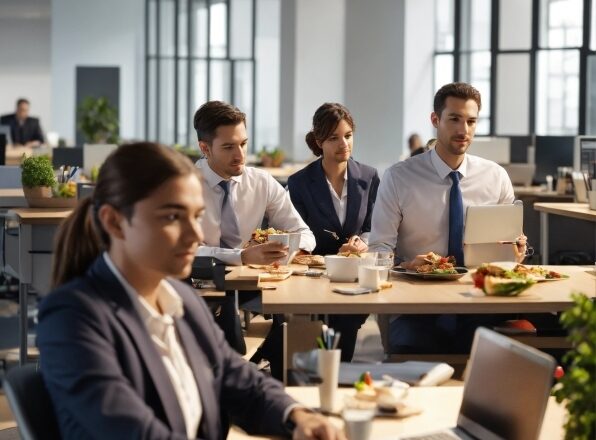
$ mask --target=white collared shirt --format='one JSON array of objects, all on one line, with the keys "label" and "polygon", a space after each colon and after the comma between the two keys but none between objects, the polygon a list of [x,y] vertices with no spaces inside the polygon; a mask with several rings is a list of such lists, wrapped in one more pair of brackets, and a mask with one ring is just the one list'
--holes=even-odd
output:
[{"label": "white collared shirt", "polygon": [[[402,258],[410,260],[417,255],[432,251],[445,256],[448,250],[449,198],[452,182],[449,174],[452,170],[438,155],[434,149],[425,153],[415,156],[391,166],[385,173],[380,184],[372,217],[371,233],[369,239],[369,248],[378,251],[393,251]],[[464,159],[458,170],[461,175],[460,185],[465,213],[468,206],[504,204],[514,203],[513,187],[505,170],[494,162],[473,155],[465,154]]]},{"label": "white collared shirt", "polygon": [[[310,252],[316,247],[315,237],[292,204],[289,195],[279,183],[266,171],[251,167],[245,167],[242,175],[230,177],[230,185],[229,196],[238,220],[239,232],[244,243],[250,240],[252,232],[261,226],[264,217],[268,218],[270,226],[277,229],[301,233],[299,248]],[[204,233],[204,245],[199,246],[197,256],[212,256],[232,265],[242,265],[241,256],[242,249],[228,249],[220,248],[221,227],[221,214],[224,192],[219,184],[223,179],[209,167],[206,159],[200,159],[196,164],[201,170],[204,178],[203,195],[205,206],[205,211],[200,222]]]},{"label": "white collared shirt", "polygon": [[104,251],[103,255],[107,265],[132,299],[154,343],[163,362],[177,397],[185,422],[188,439],[196,438],[197,433],[202,414],[202,405],[196,381],[178,337],[174,323],[174,318],[181,318],[184,313],[182,300],[177,292],[166,280],[162,280],[157,300],[163,314],[158,313],[126,280],[112,261],[108,253]]},{"label": "white collared shirt", "polygon": [[332,200],[333,206],[342,227],[344,225],[347,213],[347,198],[348,194],[347,187],[348,171],[347,173],[347,166],[343,177],[344,181],[342,189],[341,196],[336,193],[331,183],[326,176],[326,181],[328,185]]}]

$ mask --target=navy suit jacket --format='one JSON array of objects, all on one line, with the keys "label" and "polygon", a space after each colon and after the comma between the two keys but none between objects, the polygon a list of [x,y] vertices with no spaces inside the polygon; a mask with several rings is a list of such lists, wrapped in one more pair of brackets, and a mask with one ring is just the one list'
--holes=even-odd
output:
[{"label": "navy suit jacket", "polygon": [[[99,257],[84,275],[60,287],[45,298],[39,309],[38,344],[40,351],[41,371],[54,406],[63,439],[187,439],[185,424],[179,404],[162,360],[130,297],[108,267],[103,257]],[[205,304],[190,287],[178,281],[169,280],[184,301],[184,317],[175,320],[177,331],[198,385],[203,411],[197,438],[224,439],[228,431],[221,419],[227,416],[250,433],[274,435],[287,435],[283,425],[283,412],[294,402],[285,392],[279,382],[263,375],[233,351],[228,345]]]},{"label": "navy suit jacket", "polygon": [[[322,165],[322,158],[310,164],[288,178],[288,188],[292,202],[302,217],[314,234],[316,239],[316,247],[312,253],[321,255],[336,254],[349,237],[370,231],[372,213],[379,184],[378,172],[372,167],[359,163],[352,159],[348,160],[347,197],[346,217],[343,228],[334,208],[330,191]],[[334,232],[339,236],[339,240],[335,240],[325,229]]]},{"label": "navy suit jacket", "polygon": [[37,118],[28,117],[24,122],[22,126],[17,122],[16,114],[8,114],[10,115],[5,115],[0,118],[0,125],[5,125],[10,126],[12,142],[14,144],[25,144],[30,141],[38,141],[42,143],[44,142],[44,138],[39,121]]}]

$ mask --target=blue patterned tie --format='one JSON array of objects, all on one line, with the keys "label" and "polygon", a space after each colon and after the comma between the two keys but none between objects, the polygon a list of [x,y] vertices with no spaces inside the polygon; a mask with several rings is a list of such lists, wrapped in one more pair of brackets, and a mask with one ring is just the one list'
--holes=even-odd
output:
[{"label": "blue patterned tie", "polygon": [[220,229],[221,227],[220,247],[233,249],[234,248],[239,248],[242,242],[239,230],[238,221],[230,200],[229,191],[230,181],[221,180],[218,185],[224,190],[224,197],[222,203],[221,218]]},{"label": "blue patterned tie", "polygon": [[449,201],[449,231],[448,254],[455,257],[457,266],[464,266],[463,243],[464,216],[462,195],[460,187],[460,173],[456,171],[452,171],[449,175],[453,182],[451,187]]}]

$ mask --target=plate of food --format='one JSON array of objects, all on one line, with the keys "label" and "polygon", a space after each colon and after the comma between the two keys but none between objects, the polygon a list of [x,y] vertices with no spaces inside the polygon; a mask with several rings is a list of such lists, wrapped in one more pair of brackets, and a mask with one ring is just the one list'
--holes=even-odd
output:
[{"label": "plate of food", "polygon": [[263,229],[257,228],[251,235],[251,239],[246,243],[244,247],[247,247],[253,245],[266,243],[268,241],[269,235],[274,235],[285,234],[289,233],[287,231],[279,230],[272,228]]},{"label": "plate of food", "polygon": [[397,275],[405,275],[417,278],[429,280],[456,280],[464,276],[468,271],[468,269],[461,267],[455,267],[455,257],[444,257],[433,252],[429,252],[425,258],[425,264],[419,266],[414,270],[395,267],[390,272]]},{"label": "plate of food", "polygon": [[365,372],[360,376],[359,380],[354,383],[355,395],[346,396],[344,403],[344,409],[374,410],[376,416],[395,417],[404,417],[419,413],[420,410],[406,405],[402,401],[408,394],[409,385],[403,382],[394,380],[384,381],[373,381],[370,372]]},{"label": "plate of food", "polygon": [[520,264],[516,264],[512,271],[516,273],[524,275],[538,282],[549,281],[556,281],[570,278],[569,275],[564,274],[554,271],[545,268],[540,266],[528,266]]},{"label": "plate of food", "polygon": [[511,267],[511,263],[504,264],[494,263],[482,264],[472,275],[475,287],[481,289],[486,295],[501,296],[517,296],[535,284],[536,280],[524,273],[517,272],[514,270],[516,266]]}]

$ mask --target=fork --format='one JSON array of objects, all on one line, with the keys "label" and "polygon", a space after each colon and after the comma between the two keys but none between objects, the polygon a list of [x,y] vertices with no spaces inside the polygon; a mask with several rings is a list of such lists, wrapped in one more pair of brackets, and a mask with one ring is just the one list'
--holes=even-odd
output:
[{"label": "fork", "polygon": [[323,231],[329,233],[335,240],[339,240],[339,237],[336,232],[324,229],[323,230]]}]

